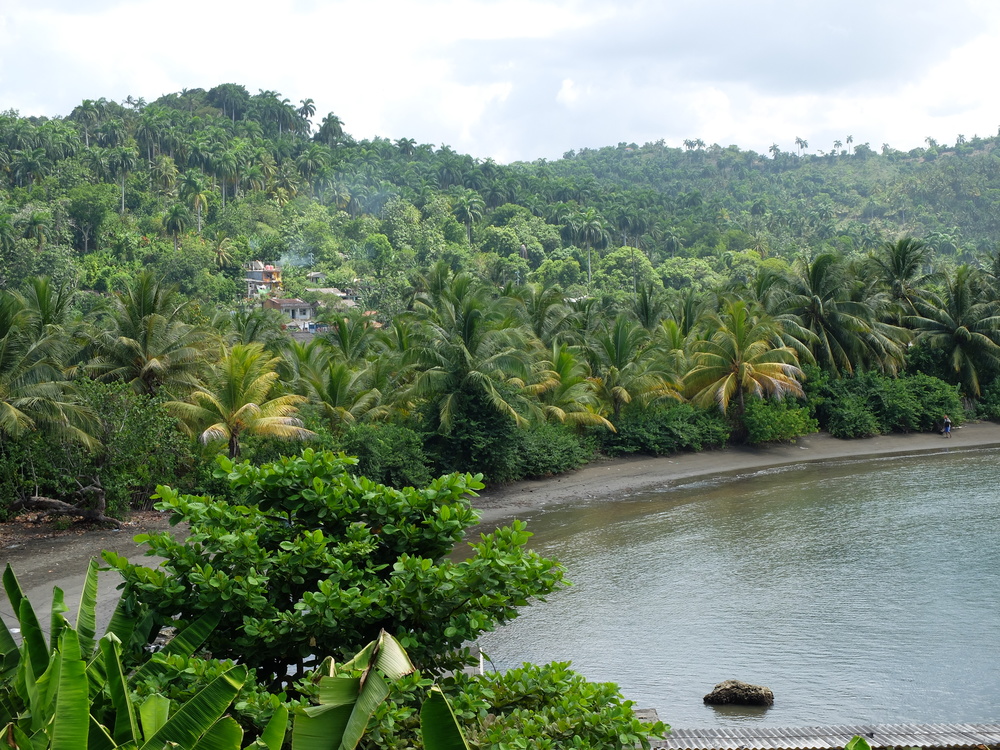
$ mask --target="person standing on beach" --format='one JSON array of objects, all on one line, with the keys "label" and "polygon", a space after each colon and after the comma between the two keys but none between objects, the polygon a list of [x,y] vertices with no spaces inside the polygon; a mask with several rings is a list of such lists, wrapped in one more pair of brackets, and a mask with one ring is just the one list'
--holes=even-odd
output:
[{"label": "person standing on beach", "polygon": [[943,429],[943,433],[945,438],[951,438],[951,433],[952,423],[948,414],[944,415]]}]

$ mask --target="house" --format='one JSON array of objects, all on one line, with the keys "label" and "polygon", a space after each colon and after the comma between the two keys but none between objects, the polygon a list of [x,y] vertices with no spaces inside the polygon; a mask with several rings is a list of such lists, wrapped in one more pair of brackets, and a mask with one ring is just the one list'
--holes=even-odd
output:
[{"label": "house", "polygon": [[280,298],[268,298],[263,301],[263,308],[277,310],[289,319],[287,326],[297,328],[301,330],[306,330],[315,325],[315,308],[313,304],[297,298],[284,299]]},{"label": "house", "polygon": [[247,293],[247,298],[257,298],[282,291],[281,267],[277,265],[260,261],[252,261],[245,266],[246,275]]}]

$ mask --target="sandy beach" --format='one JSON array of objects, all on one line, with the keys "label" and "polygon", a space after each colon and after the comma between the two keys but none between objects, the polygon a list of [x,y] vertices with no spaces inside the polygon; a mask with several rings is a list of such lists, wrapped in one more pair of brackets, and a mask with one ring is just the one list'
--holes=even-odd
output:
[{"label": "sandy beach", "polygon": [[838,440],[825,433],[806,436],[793,443],[758,447],[733,447],[725,449],[660,457],[630,457],[598,460],[580,469],[550,478],[521,481],[504,486],[487,488],[475,502],[482,514],[482,522],[489,525],[547,505],[582,500],[604,499],[611,501],[620,496],[667,487],[697,477],[737,473],[802,463],[978,449],[1000,446],[1000,424],[989,422],[970,423],[954,430],[951,439],[935,433],[896,434],[858,440]]}]

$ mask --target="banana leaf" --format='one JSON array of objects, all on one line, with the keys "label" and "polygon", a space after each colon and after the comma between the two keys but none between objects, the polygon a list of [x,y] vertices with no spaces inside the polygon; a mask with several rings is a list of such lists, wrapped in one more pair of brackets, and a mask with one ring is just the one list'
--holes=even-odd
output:
[{"label": "banana leaf", "polygon": [[421,732],[425,750],[470,750],[449,702],[444,694],[438,686],[433,686],[421,709],[420,716]]},{"label": "banana leaf", "polygon": [[116,750],[119,748],[126,750],[127,746],[121,746],[114,742],[106,727],[99,723],[91,713],[89,719],[88,750]]},{"label": "banana leaf", "polygon": [[77,613],[76,624],[76,629],[80,643],[81,651],[85,659],[89,659],[94,653],[97,623],[96,614],[98,587],[98,574],[99,566],[96,559],[92,558],[89,563],[84,582]]},{"label": "banana leaf", "polygon": [[115,725],[113,729],[113,739],[118,744],[129,742],[138,742],[142,736],[139,727],[121,662],[120,642],[112,633],[101,639],[100,644],[107,681],[107,687],[115,713]]},{"label": "banana leaf", "polygon": [[139,711],[143,737],[152,737],[165,725],[169,717],[170,701],[165,696],[158,694],[152,694],[140,705]]},{"label": "banana leaf", "polygon": [[239,692],[247,678],[247,669],[242,666],[235,666],[219,676],[194,696],[151,737],[147,738],[141,750],[161,750],[167,742],[173,742],[184,748],[192,747],[218,720],[228,708]]},{"label": "banana leaf", "polygon": [[[203,615],[175,635],[173,639],[164,647],[162,653],[167,656],[174,655],[191,656],[218,625],[222,615],[214,613]],[[140,681],[164,670],[163,665],[153,660],[147,660],[131,678],[131,684],[136,684]]]},{"label": "banana leaf", "polygon": [[239,724],[231,717],[224,717],[213,725],[192,748],[192,750],[240,750],[243,739],[243,731]]},{"label": "banana leaf", "polygon": [[[297,750],[353,750],[360,741],[371,717],[379,705],[390,693],[389,681],[395,681],[415,670],[401,645],[389,634],[383,630],[376,641],[369,644],[350,661],[339,667],[332,665],[334,675],[321,678],[318,693],[319,705],[306,708],[297,713],[293,727],[293,747]],[[356,670],[364,670],[361,678],[336,675]]]},{"label": "banana leaf", "polygon": [[60,639],[58,656],[59,666],[58,690],[55,702],[55,711],[51,727],[51,742],[49,750],[87,750],[87,739],[89,734],[90,706],[85,662],[82,657],[77,633],[71,627],[64,627]]},{"label": "banana leaf", "polygon": [[50,653],[56,650],[60,643],[60,636],[63,628],[67,622],[64,615],[68,611],[63,590],[59,586],[54,586],[50,617],[49,648]]},{"label": "banana leaf", "polygon": [[36,615],[30,603],[24,595],[11,566],[7,563],[2,578],[3,587],[11,604],[12,611],[16,614],[21,631],[22,641],[27,647],[27,651],[32,659],[32,677],[37,678],[47,669],[49,661],[49,650]]},{"label": "banana leaf", "polygon": [[1,618],[0,620],[0,682],[4,682],[12,676],[20,660],[20,650],[7,625]]},{"label": "banana leaf", "polygon": [[281,750],[287,731],[289,713],[287,707],[283,706],[279,706],[274,712],[272,716],[257,742],[258,746],[262,746],[267,748],[267,750]]}]

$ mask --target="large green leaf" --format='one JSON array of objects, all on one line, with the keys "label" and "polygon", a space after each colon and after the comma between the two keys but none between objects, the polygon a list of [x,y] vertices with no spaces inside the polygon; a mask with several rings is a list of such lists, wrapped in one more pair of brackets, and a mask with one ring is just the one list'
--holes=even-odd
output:
[{"label": "large green leaf", "polygon": [[376,658],[376,668],[382,672],[389,680],[397,680],[412,673],[415,669],[404,649],[395,638],[384,630],[380,633]]},{"label": "large green leaf", "polygon": [[91,713],[89,721],[88,750],[114,750],[121,747],[125,750],[128,748],[121,746],[114,742],[106,727],[100,724]]},{"label": "large green leaf", "polygon": [[47,647],[45,638],[30,602],[25,598],[21,598],[18,614],[24,648],[31,661],[30,666],[33,678],[38,679],[49,666],[49,651]]},{"label": "large green leaf", "polygon": [[96,559],[92,558],[89,563],[79,604],[76,621],[76,628],[80,642],[81,651],[86,659],[90,657],[94,650],[96,635],[96,613],[98,586],[98,575],[99,565]]},{"label": "large green leaf", "polygon": [[112,633],[101,638],[100,645],[107,682],[107,687],[115,712],[115,725],[113,729],[113,738],[118,745],[127,742],[138,742],[141,737],[132,700],[121,663],[120,642]]},{"label": "large green leaf", "polygon": [[139,712],[143,735],[145,737],[152,737],[165,725],[169,717],[170,701],[165,696],[158,694],[152,694],[139,706]]},{"label": "large green leaf", "polygon": [[[332,707],[312,706],[295,716],[292,734],[292,745],[295,750],[336,750],[340,745],[344,730],[351,716],[353,705]],[[315,712],[314,709],[326,709]]]},{"label": "large green leaf", "polygon": [[281,706],[276,709],[261,735],[258,739],[258,745],[262,745],[269,750],[281,750],[283,744],[287,733],[288,718],[289,714],[287,707]]},{"label": "large green leaf", "polygon": [[236,720],[231,717],[224,717],[213,725],[192,748],[192,750],[240,750],[244,732]]},{"label": "large green leaf", "polygon": [[420,717],[422,738],[425,750],[470,750],[468,746],[454,713],[446,697],[438,686],[433,686],[421,709]]},{"label": "large green leaf", "polygon": [[341,750],[352,750],[357,746],[367,727],[368,721],[378,707],[380,703],[388,697],[390,690],[389,685],[379,671],[372,670],[369,674],[362,687],[347,724],[344,729],[344,733],[339,746]]},{"label": "large green leaf", "polygon": [[51,652],[55,651],[59,646],[61,633],[65,625],[68,624],[64,615],[68,611],[63,590],[59,586],[54,586],[50,617],[49,650]]},{"label": "large green leaf", "polygon": [[11,566],[7,563],[2,577],[3,587],[11,604],[11,608],[17,617],[21,631],[22,641],[27,647],[27,654],[31,655],[32,663],[31,669],[33,679],[38,677],[47,669],[49,658],[49,651],[47,646],[36,615],[30,603],[24,595]]},{"label": "large green leaf", "polygon": [[85,663],[82,657],[77,632],[68,626],[63,629],[59,644],[58,658],[60,663],[55,712],[52,723],[50,750],[87,750],[90,717],[89,710],[90,705]]},{"label": "large green leaf", "polygon": [[235,666],[218,677],[194,696],[151,737],[147,738],[141,750],[159,750],[168,742],[173,742],[184,748],[192,747],[227,710],[246,680],[248,671],[242,666]]},{"label": "large green leaf", "polygon": [[0,683],[9,678],[17,666],[20,660],[20,650],[7,625],[1,618],[0,621]]}]

